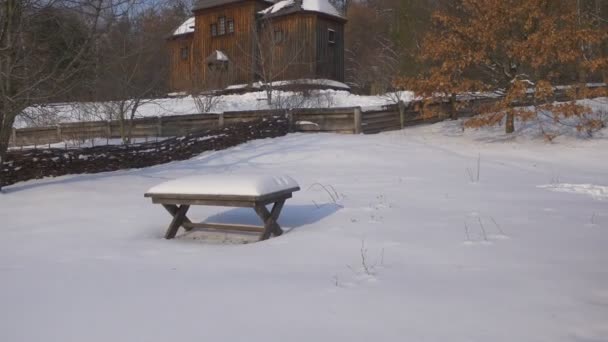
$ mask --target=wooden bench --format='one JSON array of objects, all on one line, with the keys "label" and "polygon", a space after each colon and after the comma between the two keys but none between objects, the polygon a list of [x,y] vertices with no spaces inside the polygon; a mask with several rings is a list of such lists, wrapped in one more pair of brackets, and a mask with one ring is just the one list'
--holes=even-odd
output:
[{"label": "wooden bench", "polygon": [[[149,190],[144,196],[151,198],[153,203],[162,205],[173,217],[165,235],[166,240],[174,238],[181,226],[187,231],[197,228],[217,230],[248,232],[260,232],[260,240],[266,240],[272,235],[279,236],[284,232],[278,223],[278,219],[286,200],[292,197],[293,192],[300,191],[299,187],[295,181],[287,176],[274,177],[270,176],[256,176],[244,178],[235,176],[215,176],[211,175],[183,178],[161,184]],[[192,222],[186,215],[191,205],[198,205],[253,208],[264,223],[263,226],[203,222],[199,223]],[[266,206],[273,203],[272,209],[269,211]],[[243,194],[236,194],[242,190]]]}]

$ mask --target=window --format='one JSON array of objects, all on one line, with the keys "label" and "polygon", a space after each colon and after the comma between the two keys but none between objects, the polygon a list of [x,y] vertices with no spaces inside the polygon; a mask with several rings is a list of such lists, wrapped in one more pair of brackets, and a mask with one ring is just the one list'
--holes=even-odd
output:
[{"label": "window", "polygon": [[226,34],[226,18],[224,17],[219,17],[218,20],[218,35],[222,35]]},{"label": "window", "polygon": [[234,20],[232,19],[228,19],[227,22],[227,29],[229,34],[234,33]]},{"label": "window", "polygon": [[275,44],[279,44],[283,42],[284,40],[284,35],[283,31],[279,29],[275,29],[274,34],[274,42]]},{"label": "window", "polygon": [[221,72],[228,71],[228,65],[229,65],[228,61],[214,61],[216,62],[211,62],[207,64],[208,69],[211,71],[216,71]]},{"label": "window", "polygon": [[189,48],[187,47],[181,47],[180,52],[180,56],[182,60],[188,60],[189,56]]},{"label": "window", "polygon": [[217,24],[211,24],[211,35],[212,37],[216,37],[218,34]]},{"label": "window", "polygon": [[332,45],[336,43],[336,34],[335,30],[329,29],[328,30],[328,43]]}]

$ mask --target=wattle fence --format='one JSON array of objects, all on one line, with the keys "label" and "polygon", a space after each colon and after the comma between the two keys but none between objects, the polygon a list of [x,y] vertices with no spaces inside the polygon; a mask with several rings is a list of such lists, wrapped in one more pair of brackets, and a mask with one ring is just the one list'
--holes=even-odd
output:
[{"label": "wattle fence", "polygon": [[0,165],[0,188],[27,180],[71,174],[94,173],[151,166],[178,160],[186,160],[207,151],[220,150],[235,146],[254,139],[272,138],[286,135],[289,131],[289,123],[284,116],[271,116],[266,118],[248,122],[234,123],[224,128],[204,130],[178,137],[169,138],[155,142],[141,143],[129,145],[107,145],[94,147],[65,149],[61,148],[27,149],[9,151],[6,161]]}]

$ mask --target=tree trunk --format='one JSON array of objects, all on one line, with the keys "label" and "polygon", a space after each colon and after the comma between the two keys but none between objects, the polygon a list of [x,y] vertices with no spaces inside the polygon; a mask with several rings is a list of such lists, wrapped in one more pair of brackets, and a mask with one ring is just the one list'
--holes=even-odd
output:
[{"label": "tree trunk", "polygon": [[134,102],[131,108],[129,119],[127,125],[127,144],[131,144],[132,140],[132,131],[133,129],[135,116],[139,107],[141,99],[139,98],[138,98],[133,100]]},{"label": "tree trunk", "polygon": [[452,93],[449,98],[450,108],[449,119],[453,120],[457,120],[458,118],[457,105],[456,98],[456,94],[454,93]]},{"label": "tree trunk", "polygon": [[120,132],[121,140],[123,144],[126,144],[125,129],[125,107],[124,100],[122,100],[119,105],[118,114],[119,128]]},{"label": "tree trunk", "polygon": [[[3,161],[5,161],[14,122],[17,115],[9,106],[5,106],[5,108],[0,110],[6,111],[0,115],[0,167]],[[18,114],[21,111],[17,111]]]},{"label": "tree trunk", "polygon": [[272,88],[268,87],[266,91],[267,95],[267,105],[270,107],[272,105],[273,97],[273,92]]},{"label": "tree trunk", "polygon": [[4,129],[0,134],[0,168],[2,164],[6,159],[8,148],[10,136],[10,134],[5,134]]},{"label": "tree trunk", "polygon": [[512,110],[508,110],[507,113],[506,118],[505,129],[505,133],[510,134],[514,132],[514,114]]}]

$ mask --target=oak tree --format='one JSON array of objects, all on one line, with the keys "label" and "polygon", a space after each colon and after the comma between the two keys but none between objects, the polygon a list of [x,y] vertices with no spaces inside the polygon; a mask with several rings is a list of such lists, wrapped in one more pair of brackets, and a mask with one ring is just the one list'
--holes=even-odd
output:
[{"label": "oak tree", "polygon": [[[608,36],[607,30],[594,19],[597,14],[585,6],[586,1],[556,0],[457,0],[432,14],[433,26],[423,39],[418,57],[420,61],[428,64],[427,71],[416,77],[403,77],[395,81],[399,86],[413,90],[430,101],[450,101],[456,105],[456,96],[478,92],[499,92],[501,100],[478,109],[480,113],[465,124],[470,127],[505,123],[505,133],[513,133],[516,119],[524,121],[534,119],[541,115],[551,115],[556,122],[573,117],[581,118],[576,125],[579,130],[593,129],[603,124],[589,117],[590,109],[577,105],[574,100],[587,96],[599,95],[586,88],[585,84],[591,80],[597,80],[608,67],[608,59],[602,51],[602,45],[606,43]],[[572,102],[561,104],[554,103],[554,85],[566,83],[575,84],[569,93]],[[520,107],[524,104],[533,106]]]}]

